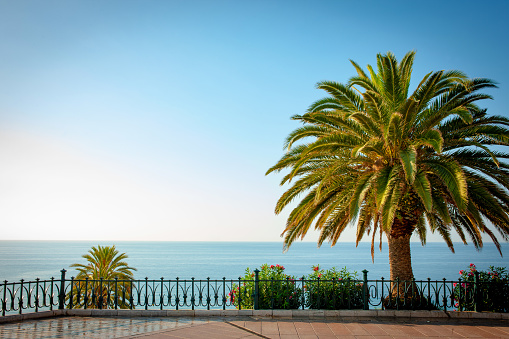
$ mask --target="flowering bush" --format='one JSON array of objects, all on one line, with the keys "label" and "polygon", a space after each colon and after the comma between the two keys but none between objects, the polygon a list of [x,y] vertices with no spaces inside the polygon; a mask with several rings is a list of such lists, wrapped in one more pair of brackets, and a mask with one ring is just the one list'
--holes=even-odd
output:
[{"label": "flowering bush", "polygon": [[[489,266],[488,271],[478,271],[472,262],[468,269],[459,271],[460,279],[459,283],[454,283],[454,306],[461,310],[465,310],[469,311],[474,310],[477,302],[477,310],[499,312],[509,312],[509,275],[506,268]],[[478,274],[478,285],[476,294],[474,281],[476,273]]]},{"label": "flowering bush", "polygon": [[329,270],[320,269],[319,264],[312,267],[313,272],[307,276],[305,288],[306,298],[306,306],[312,309],[336,309],[363,308],[363,303],[362,284],[357,281],[357,272],[349,272],[346,267],[338,271],[335,267]]},{"label": "flowering bush", "polygon": [[[280,265],[273,265],[263,264],[259,274],[259,309],[298,309],[302,304],[302,288],[296,286],[295,281],[295,277],[288,275],[284,273],[285,268]],[[235,285],[229,295],[231,302],[238,308],[247,309],[254,308],[253,298],[255,290],[254,285],[255,273],[247,268],[240,287]]]}]

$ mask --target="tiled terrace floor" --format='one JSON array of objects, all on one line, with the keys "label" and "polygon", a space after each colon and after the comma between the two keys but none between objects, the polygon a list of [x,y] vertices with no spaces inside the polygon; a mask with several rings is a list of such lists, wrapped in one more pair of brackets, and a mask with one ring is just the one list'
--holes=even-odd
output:
[{"label": "tiled terrace floor", "polygon": [[300,338],[304,339],[319,338],[323,339],[327,338],[509,338],[509,321],[464,321],[458,322],[444,321],[368,319],[356,320],[317,320],[301,319],[277,320],[266,318],[228,318],[220,317],[198,318],[112,318],[90,317],[59,317],[4,324],[0,325],[0,339],[29,338],[125,338],[158,339],[194,338],[205,339],[212,338]]}]

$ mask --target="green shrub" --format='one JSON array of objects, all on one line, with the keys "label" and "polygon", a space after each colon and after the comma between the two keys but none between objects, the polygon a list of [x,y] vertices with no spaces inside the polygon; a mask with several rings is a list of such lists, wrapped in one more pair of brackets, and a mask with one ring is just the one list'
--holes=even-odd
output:
[{"label": "green shrub", "polygon": [[[467,270],[459,270],[461,282],[453,284],[454,288],[454,295],[455,305],[459,310],[472,311],[476,309],[476,301],[477,303],[477,310],[497,312],[509,312],[509,275],[506,268],[489,266],[488,271],[478,271],[472,262]],[[474,283],[476,271],[478,274],[477,301],[476,296]]]},{"label": "green shrub", "polygon": [[[302,304],[302,288],[295,285],[295,277],[288,275],[284,273],[285,268],[280,265],[273,265],[263,264],[259,273],[259,309],[298,309]],[[255,273],[247,267],[244,277],[240,286],[234,285],[229,295],[231,301],[237,308],[248,309],[254,308],[254,283]]]},{"label": "green shrub", "polygon": [[356,309],[363,308],[363,288],[362,283],[357,282],[357,272],[349,272],[346,267],[338,271],[335,267],[329,270],[322,270],[318,265],[312,267],[313,271],[306,279],[305,291],[306,295],[306,306],[312,309]]}]

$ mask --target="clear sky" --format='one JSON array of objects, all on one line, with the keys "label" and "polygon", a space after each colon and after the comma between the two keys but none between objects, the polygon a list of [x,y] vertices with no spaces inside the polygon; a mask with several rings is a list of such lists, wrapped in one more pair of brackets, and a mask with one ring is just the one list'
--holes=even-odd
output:
[{"label": "clear sky", "polygon": [[[299,125],[289,117],[302,113],[315,100],[325,95],[314,87],[319,80],[347,81],[355,72],[348,59],[356,60],[360,65],[375,64],[376,54],[391,51],[399,58],[412,49],[417,51],[413,76],[415,85],[429,70],[460,69],[472,77],[487,77],[499,82],[499,89],[488,92],[495,100],[482,103],[492,114],[509,115],[509,1],[193,1],[46,1],[0,0],[0,239],[166,240],[257,241],[279,241],[289,211],[276,217],[273,212],[277,198],[285,190],[278,185],[282,175],[263,175],[283,154],[283,139]],[[352,242],[353,230],[342,239]],[[305,239],[313,242],[315,234]]]}]

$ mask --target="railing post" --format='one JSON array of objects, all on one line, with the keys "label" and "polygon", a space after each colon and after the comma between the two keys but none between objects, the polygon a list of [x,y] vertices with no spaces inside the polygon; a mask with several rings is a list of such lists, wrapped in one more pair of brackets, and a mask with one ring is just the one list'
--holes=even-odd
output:
[{"label": "railing post", "polygon": [[317,282],[317,299],[316,304],[318,309],[322,309],[321,304],[320,281],[320,277],[318,276],[316,280]]},{"label": "railing post", "polygon": [[118,277],[115,277],[115,288],[114,305],[116,311],[118,308]]},{"label": "railing post", "polygon": [[98,308],[101,309],[103,308],[104,297],[103,296],[103,277],[100,277],[99,293],[100,293],[98,300]]},{"label": "railing post", "polygon": [[207,310],[210,310],[210,305],[211,301],[210,294],[210,277],[207,277]]},{"label": "railing post", "polygon": [[482,311],[482,307],[480,302],[479,301],[481,289],[479,287],[479,273],[480,272],[476,271],[474,273],[474,311],[476,312],[480,312]]},{"label": "railing post", "polygon": [[145,304],[145,310],[148,310],[148,277],[146,277],[145,280],[145,296],[144,300]]},{"label": "railing post", "polygon": [[38,312],[39,304],[39,278],[36,278],[36,288],[35,305],[35,312]]},{"label": "railing post", "polygon": [[226,300],[227,302],[226,295],[226,279],[227,278],[223,277],[223,300],[222,298],[223,304],[223,310],[227,309],[226,308]]},{"label": "railing post", "polygon": [[50,310],[53,310],[54,302],[54,287],[55,283],[54,281],[54,277],[51,277],[51,281],[50,296]]},{"label": "railing post", "polygon": [[[23,289],[24,279],[21,279],[20,282],[20,292],[18,305],[19,309],[19,314],[22,314],[23,304]],[[14,289],[14,285],[13,283],[13,287]]]},{"label": "railing post", "polygon": [[69,308],[72,309],[73,307],[73,297],[74,299],[73,293],[74,281],[73,283],[74,279],[74,276],[71,277],[70,287],[70,291],[69,304]]},{"label": "railing post", "polygon": [[[385,310],[386,308],[384,304],[384,277],[381,277],[381,302],[382,310]],[[378,287],[377,286],[377,281],[378,283],[377,279],[375,283],[376,284],[375,289],[376,287],[375,291],[377,291]],[[389,303],[390,301],[390,287],[389,289]]]},{"label": "railing post", "polygon": [[305,303],[305,285],[306,287],[305,282],[305,276],[303,275],[301,279],[302,285],[302,294],[301,292],[302,297],[301,300],[302,308],[304,311]]},{"label": "railing post", "polygon": [[446,278],[443,278],[443,302],[444,304],[443,307],[445,313],[447,310],[447,303],[446,286]]},{"label": "railing post", "polygon": [[61,273],[60,289],[59,294],[59,309],[62,310],[64,309],[65,299],[65,276],[66,270],[62,268]]},{"label": "railing post", "polygon": [[368,272],[365,268],[362,272],[363,272],[363,309],[365,310],[369,310],[369,306],[368,302],[369,298],[368,279]]},{"label": "railing post", "polygon": [[164,277],[161,277],[160,280],[161,280],[160,295],[160,310],[163,310],[164,296],[163,298],[164,291],[163,287],[164,281]]},{"label": "railing post", "polygon": [[431,280],[428,276],[427,280],[428,292],[427,303],[428,301],[428,310],[431,310]]},{"label": "railing post", "polygon": [[2,301],[2,316],[5,316],[6,308],[7,299],[6,301],[7,284],[8,282],[6,279],[4,282],[3,298]]},{"label": "railing post", "polygon": [[83,302],[84,302],[84,309],[87,309],[88,305],[88,301],[90,298],[88,292],[88,284],[89,278],[88,275],[85,279],[85,290]]},{"label": "railing post", "polygon": [[[237,286],[238,292],[238,299],[237,299],[239,311],[240,310],[242,309],[242,287],[241,289],[242,283],[242,279],[240,276],[238,279],[238,288]],[[234,297],[233,283],[232,281],[232,288],[231,290]],[[246,290],[245,288],[244,290]]]},{"label": "railing post", "polygon": [[192,292],[191,301],[191,305],[193,311],[195,308],[195,290],[194,292],[195,281],[194,283],[195,278],[193,277],[191,278],[192,282],[191,281],[192,286],[191,287],[192,289],[191,294]]},{"label": "railing post", "polygon": [[261,272],[257,269],[254,270],[255,275],[255,279],[254,284],[255,284],[254,289],[254,296],[253,294],[254,300],[254,309],[257,310],[259,309],[259,272]]}]

